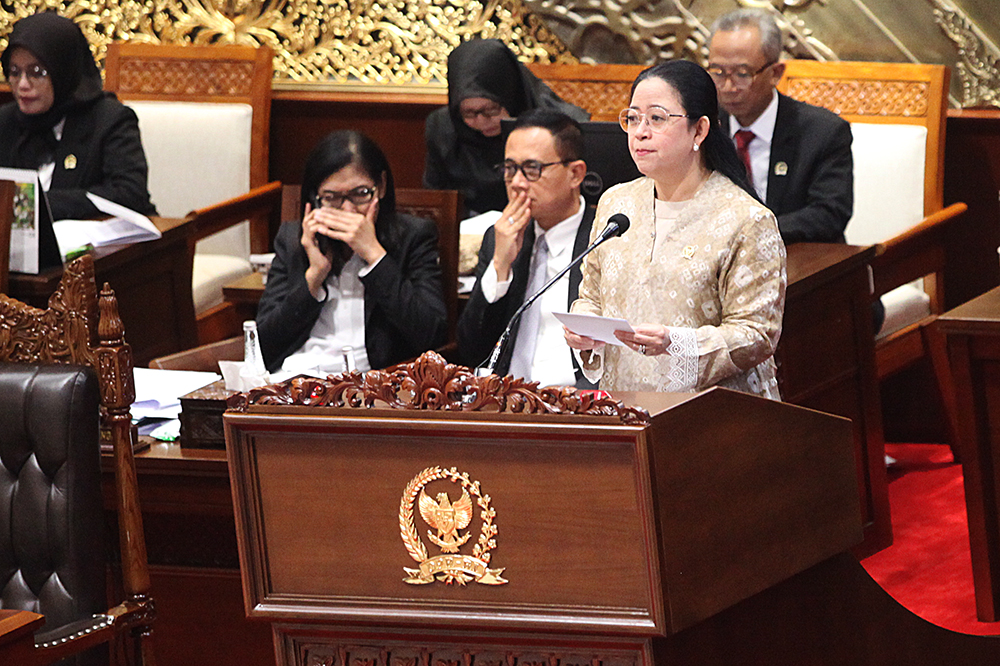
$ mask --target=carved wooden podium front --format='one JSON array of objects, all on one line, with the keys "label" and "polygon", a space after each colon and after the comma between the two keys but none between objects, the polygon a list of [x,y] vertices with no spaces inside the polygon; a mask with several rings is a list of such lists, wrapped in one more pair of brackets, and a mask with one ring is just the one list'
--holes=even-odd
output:
[{"label": "carved wooden podium front", "polygon": [[429,352],[411,365],[323,381],[303,378],[233,396],[225,420],[247,614],[273,622],[278,664],[349,666],[619,666],[654,663],[653,639],[677,633],[856,544],[862,538],[849,420],[721,389],[695,394],[622,394],[615,397],[640,409],[563,390],[540,390],[508,378],[479,378]]}]

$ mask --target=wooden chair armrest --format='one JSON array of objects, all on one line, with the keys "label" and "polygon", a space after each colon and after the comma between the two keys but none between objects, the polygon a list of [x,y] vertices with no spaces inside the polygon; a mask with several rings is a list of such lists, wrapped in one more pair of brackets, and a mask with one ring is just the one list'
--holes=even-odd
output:
[{"label": "wooden chair armrest", "polygon": [[65,625],[54,630],[36,635],[36,647],[43,656],[43,663],[51,663],[110,640],[114,636],[135,627],[148,625],[156,614],[152,603],[147,599],[127,601],[101,614],[94,615],[90,618]]},{"label": "wooden chair armrest", "polygon": [[251,252],[267,252],[271,237],[281,223],[282,184],[277,180],[265,185],[255,188],[243,195],[189,213],[187,217],[192,225],[192,240],[197,241],[249,219],[251,220]]},{"label": "wooden chair armrest", "polygon": [[955,203],[927,217],[919,224],[896,237],[877,245],[876,255],[871,264],[874,276],[876,295],[880,295],[934,272],[943,271],[946,258],[947,237],[954,221],[968,209],[965,203]]}]

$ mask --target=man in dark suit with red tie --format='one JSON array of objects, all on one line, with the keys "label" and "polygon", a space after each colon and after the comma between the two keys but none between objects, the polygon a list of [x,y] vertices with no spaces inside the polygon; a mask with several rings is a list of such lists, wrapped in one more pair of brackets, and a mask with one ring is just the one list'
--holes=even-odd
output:
[{"label": "man in dark suit with red tie", "polygon": [[[564,114],[548,110],[533,110],[519,116],[505,143],[505,161],[498,166],[504,178],[509,202],[495,224],[485,232],[476,269],[476,283],[460,318],[457,331],[458,352],[463,363],[475,367],[488,358],[499,337],[523,302],[587,248],[595,211],[586,205],[579,188],[588,168],[583,158],[583,138],[579,123]],[[513,326],[509,340],[493,371],[500,375],[510,374],[547,385],[575,385],[580,388],[594,388],[584,377],[563,337],[562,326],[551,313],[557,311],[566,312],[577,296],[582,275],[577,265],[531,306]]]},{"label": "man in dark suit with red tie", "polygon": [[722,126],[733,138],[760,197],[777,216],[780,232],[786,244],[798,242],[844,242],[844,231],[853,210],[853,183],[852,136],[849,123],[827,110],[797,101],[777,92],[775,87],[784,72],[781,32],[770,14],[761,10],[740,9],[723,15],[713,25],[709,49],[709,70],[718,88]]}]

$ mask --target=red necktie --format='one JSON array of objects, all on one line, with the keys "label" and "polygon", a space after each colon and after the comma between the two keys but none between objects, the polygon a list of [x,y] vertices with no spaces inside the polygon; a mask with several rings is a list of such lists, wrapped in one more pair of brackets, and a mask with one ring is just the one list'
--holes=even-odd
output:
[{"label": "red necktie", "polygon": [[755,138],[755,134],[751,131],[742,129],[735,133],[734,138],[738,154],[745,166],[748,179],[753,185],[753,177],[748,149],[748,145]]}]

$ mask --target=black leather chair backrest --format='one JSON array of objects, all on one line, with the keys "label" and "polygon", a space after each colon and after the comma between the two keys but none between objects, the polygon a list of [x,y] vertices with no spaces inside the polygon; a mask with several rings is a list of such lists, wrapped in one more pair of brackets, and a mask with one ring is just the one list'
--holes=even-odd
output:
[{"label": "black leather chair backrest", "polygon": [[46,616],[45,632],[107,610],[106,593],[104,519],[101,491],[98,383],[92,369],[73,365],[0,363],[0,608],[16,608],[42,613]]}]

